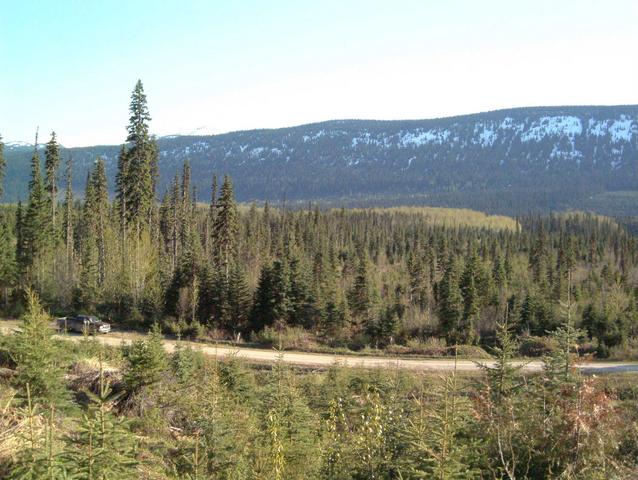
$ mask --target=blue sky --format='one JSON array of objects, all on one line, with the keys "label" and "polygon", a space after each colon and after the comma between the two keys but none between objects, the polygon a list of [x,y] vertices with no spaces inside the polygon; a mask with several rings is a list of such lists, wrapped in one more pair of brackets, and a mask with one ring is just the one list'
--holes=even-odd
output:
[{"label": "blue sky", "polygon": [[139,77],[144,82],[153,119],[151,130],[158,135],[223,132],[242,129],[286,126],[338,118],[428,118],[518,106],[572,104],[607,104],[638,103],[638,2],[634,0],[489,0],[245,1],[131,0],[126,1],[0,0],[0,132],[6,141],[31,141],[37,125],[44,136],[54,128],[65,146],[121,143],[125,136],[130,91]]}]

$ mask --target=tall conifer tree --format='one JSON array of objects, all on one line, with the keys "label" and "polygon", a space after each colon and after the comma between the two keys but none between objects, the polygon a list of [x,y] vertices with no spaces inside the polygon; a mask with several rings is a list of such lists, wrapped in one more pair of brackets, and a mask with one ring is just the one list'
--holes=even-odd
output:
[{"label": "tall conifer tree", "polygon": [[66,163],[66,170],[65,174],[66,180],[66,185],[63,219],[63,224],[66,253],[66,260],[67,276],[72,278],[73,274],[74,246],[74,199],[72,185],[72,158],[69,156]]},{"label": "tall conifer tree", "polygon": [[459,285],[459,278],[457,262],[455,257],[451,255],[449,259],[442,279],[439,285],[439,316],[442,328],[449,342],[458,342],[462,336],[461,327],[464,311],[463,299]]},{"label": "tall conifer tree", "polygon": [[47,143],[45,153],[45,183],[46,189],[49,195],[50,217],[50,222],[53,229],[56,227],[56,217],[58,186],[58,180],[57,176],[60,163],[60,153],[55,132],[52,132],[50,141]]},{"label": "tall conifer tree", "polygon": [[16,251],[15,256],[19,274],[23,274],[28,261],[25,257],[28,253],[26,250],[25,240],[24,215],[24,209],[20,200],[19,200],[17,205],[16,212],[15,230],[16,234]]},{"label": "tall conifer tree", "polygon": [[118,165],[116,177],[116,207],[123,240],[126,237],[129,214],[128,210],[129,206],[129,187],[130,169],[129,160],[125,146],[122,146],[118,156]]},{"label": "tall conifer tree", "polygon": [[38,152],[37,139],[36,135],[36,144],[31,162],[31,179],[29,183],[29,199],[25,215],[23,220],[22,231],[25,255],[21,256],[20,261],[21,272],[26,276],[25,279],[28,282],[34,281],[35,277],[31,268],[40,261],[46,249],[49,239],[46,227],[49,219],[48,202],[44,184],[41,173],[40,157]]},{"label": "tall conifer tree", "polygon": [[349,293],[348,301],[353,318],[357,321],[359,327],[370,320],[370,316],[372,304],[371,290],[368,275],[368,261],[363,251],[360,251],[358,264],[353,286]]},{"label": "tall conifer tree", "polygon": [[97,267],[98,277],[97,281],[100,286],[104,283],[106,272],[106,263],[107,259],[106,246],[106,231],[108,219],[108,188],[104,162],[102,158],[98,157],[88,180],[87,191],[85,202],[85,218],[87,233],[93,237],[95,245],[97,249]]},{"label": "tall conifer tree", "polygon": [[214,239],[213,250],[213,254],[216,262],[223,270],[227,279],[230,274],[230,268],[236,257],[237,249],[238,217],[237,207],[235,202],[232,184],[230,177],[225,176],[217,206],[217,212],[213,228],[213,235]]},{"label": "tall conifer tree", "polygon": [[13,233],[9,223],[8,215],[0,213],[0,287],[2,294],[2,302],[6,311],[9,306],[9,293],[15,282],[15,250],[13,247]]},{"label": "tall conifer tree", "polygon": [[154,141],[150,136],[148,123],[151,119],[148,109],[146,97],[142,83],[139,79],[131,96],[129,124],[127,128],[127,146],[120,155],[118,177],[118,197],[125,222],[134,226],[137,235],[140,234],[142,226],[149,223],[155,195],[155,178],[157,170],[157,148]]}]

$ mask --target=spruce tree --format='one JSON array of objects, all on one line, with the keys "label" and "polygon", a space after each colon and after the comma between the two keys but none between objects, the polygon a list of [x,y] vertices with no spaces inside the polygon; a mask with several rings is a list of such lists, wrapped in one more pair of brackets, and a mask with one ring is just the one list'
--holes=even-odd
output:
[{"label": "spruce tree", "polygon": [[282,479],[295,478],[315,478],[314,474],[320,467],[319,456],[314,454],[314,439],[318,425],[316,417],[310,409],[296,383],[295,377],[286,366],[280,357],[269,374],[260,401],[260,419],[262,440],[269,452],[269,462],[271,466],[269,478],[274,478],[278,477]]},{"label": "spruce tree", "polygon": [[477,284],[478,280],[478,257],[474,254],[472,254],[466,264],[466,266],[460,279],[460,286],[463,297],[464,304],[463,319],[462,324],[459,329],[460,336],[459,340],[464,343],[472,343],[476,340],[475,327],[480,315],[480,301],[478,288]]},{"label": "spruce tree", "polygon": [[100,300],[99,275],[99,254],[96,239],[93,235],[87,235],[83,239],[79,255],[79,280],[73,292],[72,306],[77,311],[82,311],[94,313]]},{"label": "spruce tree", "polygon": [[285,260],[275,260],[271,266],[265,264],[262,268],[255,296],[255,300],[251,314],[252,320],[252,327],[255,331],[260,330],[265,326],[270,325],[283,326],[287,324],[291,310],[290,297],[290,281],[289,266]]},{"label": "spruce tree", "polygon": [[397,333],[401,321],[404,315],[406,307],[403,301],[403,288],[400,284],[396,286],[394,294],[394,301],[386,307],[385,311],[380,316],[376,323],[374,333],[379,341],[384,345],[386,345],[394,342],[394,338]]},{"label": "spruce tree", "polygon": [[24,219],[24,209],[20,200],[19,199],[17,206],[15,220],[16,244],[15,256],[16,260],[17,271],[21,276],[24,272],[25,266],[30,259],[24,257],[30,253],[26,249]]},{"label": "spruce tree", "polygon": [[232,183],[229,176],[225,176],[218,201],[216,205],[216,214],[213,225],[213,249],[214,261],[221,266],[227,278],[229,277],[231,266],[236,259],[237,249],[238,219],[238,214],[233,191]]},{"label": "spruce tree", "polygon": [[108,189],[104,162],[102,158],[98,157],[88,179],[84,210],[85,235],[90,236],[97,249],[97,280],[98,286],[102,286],[105,280],[107,256],[106,231],[108,223]]},{"label": "spruce tree", "polygon": [[217,182],[217,175],[213,173],[211,188],[211,194],[209,206],[209,211],[206,224],[208,228],[207,233],[206,242],[208,246],[207,255],[214,259],[212,255],[213,252],[212,247],[214,243],[214,227],[217,214],[217,191],[218,187]]},{"label": "spruce tree", "polygon": [[451,256],[448,262],[442,279],[439,285],[439,316],[443,333],[444,333],[449,343],[457,343],[463,339],[465,333],[462,329],[462,323],[464,310],[462,293],[459,286],[458,269],[455,257]]},{"label": "spruce tree", "polygon": [[166,196],[165,216],[163,222],[162,227],[165,240],[171,261],[170,266],[171,273],[175,271],[181,251],[182,237],[181,238],[182,225],[180,191],[179,180],[179,176],[176,174],[169,190]]},{"label": "spruce tree", "polygon": [[134,227],[137,237],[141,232],[141,228],[149,222],[155,196],[154,186],[156,182],[154,178],[158,152],[154,140],[150,137],[148,124],[151,119],[148,109],[146,97],[142,83],[139,79],[131,96],[129,124],[127,128],[127,146],[120,155],[118,173],[118,194],[121,212],[125,223]]},{"label": "spruce tree", "polygon": [[[131,96],[129,124],[126,129],[128,133],[126,143],[121,150],[118,161],[118,172],[116,178],[117,210],[120,221],[121,257],[121,274],[128,282],[130,292],[127,296],[127,302],[132,304],[132,311],[139,311],[139,304],[143,300],[148,263],[147,249],[157,241],[159,231],[155,203],[155,191],[158,150],[154,140],[149,133],[148,123],[150,119],[146,98],[141,81],[138,81]],[[129,241],[133,241],[132,254]]]},{"label": "spruce tree", "polygon": [[[51,403],[45,415],[39,403],[31,396],[29,384],[26,384],[26,406],[19,411],[27,430],[19,436],[21,447],[14,464],[6,478],[13,480],[61,480],[69,478],[66,464],[60,454],[58,444],[59,442],[56,433],[57,428],[55,414],[55,408]],[[45,420],[44,428],[39,428],[38,424]]]},{"label": "spruce tree", "polygon": [[55,132],[51,132],[51,140],[47,143],[45,151],[45,184],[49,197],[48,201],[50,209],[50,223],[53,231],[56,229],[56,216],[57,208],[58,186],[58,171],[60,163],[60,153]]},{"label": "spruce tree", "polygon": [[63,373],[60,363],[60,352],[52,337],[54,332],[50,327],[50,317],[44,310],[36,293],[30,289],[26,289],[26,296],[27,309],[22,319],[21,331],[17,335],[11,354],[17,365],[16,375],[14,379],[15,385],[25,392],[26,384],[30,385],[30,394],[35,401],[45,404],[60,404],[66,399],[66,392],[63,380]]},{"label": "spruce tree", "polygon": [[98,381],[99,380],[97,393],[86,391],[89,398],[89,404],[82,417],[78,430],[67,437],[68,447],[64,453],[65,463],[71,472],[71,478],[81,478],[89,480],[104,480],[113,478],[124,479],[138,479],[136,454],[137,442],[124,421],[115,418],[111,412],[112,406],[121,395],[113,392],[105,377],[101,357]]},{"label": "spruce tree", "polygon": [[251,293],[247,283],[245,273],[239,264],[235,263],[231,270],[228,285],[228,303],[230,307],[230,318],[233,323],[231,327],[232,331],[236,333],[246,329],[249,318],[251,305]]},{"label": "spruce tree", "polygon": [[168,364],[167,357],[162,343],[163,339],[158,325],[154,325],[146,339],[133,342],[130,347],[126,350],[125,355],[127,362],[127,369],[124,376],[124,382],[129,392],[136,392],[143,387],[158,382],[162,373],[166,368]]},{"label": "spruce tree", "polygon": [[314,301],[307,277],[306,272],[297,256],[294,256],[289,263],[289,295],[290,309],[289,322],[294,325],[304,326],[308,327],[314,324],[316,320],[316,313],[314,309]]},{"label": "spruce tree", "polygon": [[10,215],[6,212],[0,212],[0,278],[1,302],[4,306],[4,310],[8,313],[9,305],[9,293],[11,289],[15,285],[16,277],[16,267],[15,256],[16,250],[14,244],[13,228],[10,224],[11,220]]},{"label": "spruce tree", "polygon": [[31,162],[31,179],[29,183],[29,199],[22,225],[23,247],[26,254],[19,257],[21,273],[27,283],[32,282],[40,278],[40,271],[32,271],[42,259],[50,240],[47,225],[50,217],[48,209],[48,199],[41,173],[40,158],[36,144]]},{"label": "spruce tree", "polygon": [[159,231],[161,236],[162,246],[162,254],[165,256],[170,256],[170,238],[171,222],[170,199],[169,192],[168,190],[163,193],[159,209]]},{"label": "spruce tree", "polygon": [[82,239],[79,252],[80,268],[80,274],[79,283],[74,292],[73,304],[75,309],[94,312],[98,303],[101,283],[100,278],[100,252],[98,231],[99,227],[98,199],[97,186],[94,180],[96,169],[95,165],[92,170],[87,173],[85,196],[80,227]]},{"label": "spruce tree", "polygon": [[564,383],[568,383],[577,381],[579,376],[575,368],[574,349],[577,348],[578,339],[582,337],[584,332],[575,328],[573,317],[574,313],[574,309],[571,278],[571,270],[568,270],[568,279],[566,291],[566,300],[561,303],[561,311],[563,318],[563,324],[550,334],[555,340],[558,345],[557,349],[549,355],[544,358],[544,370],[545,374],[550,381],[557,385]]},{"label": "spruce tree", "polygon": [[130,189],[130,161],[125,146],[123,145],[120,150],[118,157],[118,164],[115,182],[116,186],[116,208],[119,220],[120,230],[122,235],[123,241],[125,241],[129,216],[130,200],[129,187]]},{"label": "spruce tree", "polygon": [[370,282],[368,276],[368,261],[364,253],[360,251],[356,274],[353,285],[349,292],[348,299],[348,303],[352,316],[356,323],[357,328],[361,329],[371,318],[372,300]]},{"label": "spruce tree", "polygon": [[530,252],[529,262],[532,272],[534,280],[543,286],[545,286],[547,281],[547,272],[549,265],[548,252],[548,237],[542,222],[541,222],[535,242]]},{"label": "spruce tree", "polygon": [[335,293],[333,297],[328,300],[322,312],[320,329],[323,336],[330,340],[339,340],[343,339],[345,333],[350,324],[351,320],[350,314],[346,299],[344,295],[339,296]]},{"label": "spruce tree", "polygon": [[490,393],[496,402],[505,397],[512,395],[517,385],[516,378],[517,373],[522,369],[523,365],[516,365],[512,362],[518,351],[518,345],[512,336],[512,332],[506,315],[505,320],[497,324],[496,335],[498,344],[493,349],[493,354],[496,358],[494,365],[480,365],[486,374]]},{"label": "spruce tree", "polygon": [[408,478],[444,480],[457,480],[479,478],[478,473],[469,462],[478,456],[478,446],[473,444],[465,436],[471,420],[471,410],[467,400],[460,392],[455,358],[455,370],[439,381],[434,392],[434,398],[429,401],[421,396],[415,398],[417,408],[423,412],[428,428],[424,430],[420,421],[411,421],[407,433],[411,446],[407,455],[408,461],[407,472],[412,476]]},{"label": "spruce tree", "polygon": [[519,394],[525,381],[519,377],[524,364],[514,364],[513,360],[518,350],[518,345],[513,337],[506,312],[504,320],[497,324],[497,345],[493,349],[495,360],[493,365],[480,364],[486,376],[484,393],[479,397],[477,412],[479,421],[478,430],[487,441],[486,446],[489,452],[488,458],[496,470],[503,470],[504,478],[513,479],[518,478],[520,469],[521,476],[525,475],[525,460],[530,456],[533,446],[524,437],[522,419],[528,413],[524,410],[530,407],[524,403],[526,399]]},{"label": "spruce tree", "polygon": [[408,257],[407,262],[407,267],[410,279],[409,297],[412,304],[417,305],[422,312],[427,308],[428,302],[428,287],[427,282],[428,278],[424,258],[411,252]]},{"label": "spruce tree", "polygon": [[254,331],[260,331],[265,326],[272,325],[275,319],[272,307],[274,292],[272,267],[268,265],[264,265],[261,269],[255,294],[255,297],[251,314],[251,329]]},{"label": "spruce tree", "polygon": [[67,157],[65,177],[66,179],[66,183],[65,198],[63,208],[63,225],[66,256],[66,273],[69,280],[73,279],[75,245],[74,244],[74,226],[75,222],[74,215],[74,199],[72,185],[72,157]]},{"label": "spruce tree", "polygon": [[499,291],[499,297],[501,296],[504,290],[507,286],[508,278],[507,280],[507,275],[504,258],[500,255],[494,259],[492,271],[492,277],[496,286]]}]

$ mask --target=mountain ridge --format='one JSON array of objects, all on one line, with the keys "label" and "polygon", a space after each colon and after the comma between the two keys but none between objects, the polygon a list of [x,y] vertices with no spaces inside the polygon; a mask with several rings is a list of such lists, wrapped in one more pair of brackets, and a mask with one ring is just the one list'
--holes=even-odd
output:
[{"label": "mountain ridge", "polygon": [[[543,111],[557,110],[559,112],[563,110],[575,110],[582,109],[590,111],[592,109],[612,109],[625,108],[638,110],[638,104],[615,104],[613,105],[556,105],[512,107],[463,114],[435,117],[399,119],[377,119],[355,118],[332,119],[280,127],[270,127],[243,129],[211,134],[201,134],[179,133],[163,135],[153,135],[157,140],[161,139],[215,137],[241,133],[266,132],[279,131],[332,124],[355,123],[408,123],[412,122],[419,123],[451,120],[458,119],[468,119],[472,117],[521,111],[532,111],[536,110]],[[35,144],[22,140],[10,140],[4,139],[5,147],[16,148],[31,147]],[[79,146],[66,146],[61,143],[61,148],[70,149],[106,147],[111,147],[117,144],[102,143],[93,145]],[[39,143],[40,148],[44,148],[45,143]]]},{"label": "mountain ridge", "polygon": [[[160,194],[186,159],[191,163],[195,187],[207,198],[212,172],[233,176],[239,200],[278,200],[285,196],[293,201],[316,201],[360,203],[367,199],[394,199],[387,203],[400,204],[401,197],[407,203],[476,208],[495,213],[515,213],[521,211],[587,207],[588,199],[613,192],[638,190],[638,119],[638,105],[548,106],[512,108],[441,118],[401,120],[365,120],[351,119],[331,120],[283,128],[243,130],[214,135],[174,135],[157,138],[160,154]],[[120,145],[104,145],[64,149],[73,155],[76,166],[74,188],[81,192],[84,173],[97,154],[105,157],[109,178],[113,179]],[[29,147],[8,147],[7,152],[9,163],[7,183],[25,176]],[[602,213],[638,214],[630,205],[592,208]],[[8,188],[8,197],[20,195],[20,189]]]}]

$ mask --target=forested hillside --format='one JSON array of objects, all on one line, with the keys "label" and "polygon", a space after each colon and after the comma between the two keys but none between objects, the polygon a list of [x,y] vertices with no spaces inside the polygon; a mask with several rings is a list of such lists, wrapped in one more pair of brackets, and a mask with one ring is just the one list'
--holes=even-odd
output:
[{"label": "forested hillside", "polygon": [[[199,137],[177,136],[157,139],[159,170],[158,191],[163,193],[186,160],[190,163],[199,198],[210,197],[210,171],[232,176],[239,201],[280,201],[285,197],[295,201],[321,200],[330,204],[355,206],[424,205],[463,207],[510,214],[583,207],[611,215],[637,215],[635,193],[638,189],[637,106],[585,107],[522,108],[431,120],[391,121],[343,120],[272,130],[258,130]],[[75,193],[83,192],[84,177],[98,154],[104,159],[107,177],[114,178],[120,146],[97,146],[62,150],[62,157],[73,155],[76,174],[74,184]],[[25,198],[32,147],[9,144],[6,153],[8,161],[8,199]],[[111,183],[109,192],[113,194],[115,185]]]}]

